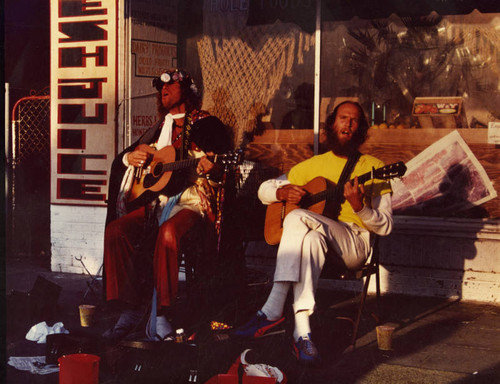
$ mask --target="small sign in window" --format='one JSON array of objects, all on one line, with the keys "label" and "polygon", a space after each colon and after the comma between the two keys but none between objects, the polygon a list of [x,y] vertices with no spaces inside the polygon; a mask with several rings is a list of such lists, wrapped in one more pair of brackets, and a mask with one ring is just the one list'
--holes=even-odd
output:
[{"label": "small sign in window", "polygon": [[488,127],[488,144],[491,144],[500,145],[500,122],[489,122]]}]

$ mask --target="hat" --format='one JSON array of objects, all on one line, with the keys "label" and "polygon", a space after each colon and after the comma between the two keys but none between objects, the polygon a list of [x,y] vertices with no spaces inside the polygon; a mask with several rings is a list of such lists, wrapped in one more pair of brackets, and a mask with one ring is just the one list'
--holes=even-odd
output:
[{"label": "hat", "polygon": [[177,69],[170,69],[168,70],[164,70],[158,77],[154,78],[152,82],[152,86],[156,88],[160,92],[164,84],[176,82],[180,82],[184,86],[191,89],[196,95],[198,91],[194,82],[189,73],[183,70]]}]

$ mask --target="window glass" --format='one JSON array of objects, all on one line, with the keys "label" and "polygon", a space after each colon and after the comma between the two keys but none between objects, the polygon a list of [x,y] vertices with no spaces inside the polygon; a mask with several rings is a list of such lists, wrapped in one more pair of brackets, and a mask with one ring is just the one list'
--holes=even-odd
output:
[{"label": "window glass", "polygon": [[222,120],[233,131],[235,147],[245,146],[247,150],[245,158],[285,172],[294,164],[313,154],[314,72],[314,31],[305,31],[299,24],[279,20],[253,25],[248,24],[248,8],[243,2],[228,8],[217,2],[209,2],[203,9],[203,31],[195,34],[191,30],[181,33],[185,46],[185,65],[194,76],[203,92],[203,108]]},{"label": "window glass", "polygon": [[358,98],[368,113],[372,124],[396,128],[399,124],[406,128],[460,128],[465,127],[480,128],[487,127],[488,122],[500,118],[499,62],[500,56],[500,40],[498,30],[498,14],[483,14],[475,11],[468,15],[440,16],[434,13],[425,17],[400,17],[393,15],[387,19],[371,20],[362,20],[358,18],[343,22],[324,22],[322,32],[321,93],[323,102],[331,108],[337,98],[350,97]]},{"label": "window glass", "polygon": [[498,182],[498,158],[498,148],[488,142],[488,123],[500,120],[500,55],[499,14],[482,14],[476,10],[469,14],[442,16],[435,13],[422,17],[400,17],[394,14],[385,19],[368,20],[355,17],[348,21],[324,21],[322,27],[320,120],[324,122],[326,117],[340,101],[347,99],[356,100],[363,106],[371,126],[367,141],[361,149],[390,164],[402,161],[409,165],[404,179],[395,179],[393,183],[393,208],[396,215],[483,218],[498,218],[500,214],[499,199],[494,187]]}]

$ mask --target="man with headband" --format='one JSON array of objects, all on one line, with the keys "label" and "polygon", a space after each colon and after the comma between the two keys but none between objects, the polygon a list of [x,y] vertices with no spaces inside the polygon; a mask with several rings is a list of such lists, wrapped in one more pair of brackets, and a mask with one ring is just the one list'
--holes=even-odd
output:
[{"label": "man with headband", "polygon": [[[214,214],[215,192],[214,187],[221,170],[206,155],[225,153],[231,149],[231,140],[226,128],[219,119],[199,109],[201,99],[190,75],[182,69],[171,69],[165,71],[152,81],[158,92],[158,121],[133,144],[117,156],[112,166],[104,243],[104,271],[106,300],[118,304],[121,314],[115,326],[102,336],[113,342],[122,339],[132,332],[151,313],[147,328],[148,337],[153,340],[162,340],[170,335],[173,329],[168,319],[168,310],[175,303],[178,287],[178,255],[181,239],[195,226],[205,221],[209,223]],[[173,172],[170,180],[162,190],[154,194],[138,206],[130,208],[129,200],[131,184],[139,171],[145,169],[156,151],[160,151],[167,147],[175,147],[176,159],[188,159],[194,156],[201,158],[193,167]],[[157,310],[149,312],[150,305]]]}]

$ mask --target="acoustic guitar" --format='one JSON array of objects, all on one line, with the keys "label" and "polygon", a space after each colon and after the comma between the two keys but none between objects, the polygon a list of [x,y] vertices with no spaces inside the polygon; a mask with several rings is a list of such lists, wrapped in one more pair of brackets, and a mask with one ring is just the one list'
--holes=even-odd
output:
[{"label": "acoustic guitar", "polygon": [[[201,157],[190,158],[183,160],[176,160],[176,149],[172,146],[167,146],[159,150],[154,149],[148,145],[144,144],[140,144],[137,148],[142,149],[150,155],[145,163],[143,167],[136,167],[132,186],[128,199],[128,203],[135,203],[146,191],[155,192],[160,192],[167,186],[172,176],[173,172],[191,167],[196,167]],[[221,164],[228,168],[236,165],[241,162],[242,153],[241,149],[230,153],[207,156],[210,161],[216,164]]]},{"label": "acoustic guitar", "polygon": [[[329,209],[333,202],[332,199],[337,194],[340,187],[322,177],[317,177],[312,180],[302,187],[308,192],[302,199],[299,204],[292,204],[286,201],[273,203],[267,206],[264,227],[264,235],[266,242],[270,245],[275,245],[279,243],[282,235],[284,217],[293,210],[299,208],[304,208],[316,213],[322,214],[328,217]],[[402,177],[406,171],[406,165],[402,162],[397,162],[366,173],[358,177],[359,184],[363,184],[367,181],[373,179],[387,180],[396,177]],[[348,182],[354,182],[354,178]],[[343,193],[339,195],[343,196]]]}]

